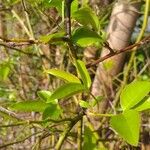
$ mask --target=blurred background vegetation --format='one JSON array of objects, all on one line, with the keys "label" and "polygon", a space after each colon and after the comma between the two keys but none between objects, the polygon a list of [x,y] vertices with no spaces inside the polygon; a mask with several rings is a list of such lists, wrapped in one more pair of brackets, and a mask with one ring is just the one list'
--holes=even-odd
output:
[{"label": "blurred background vegetation", "polygon": [[[39,121],[43,118],[40,111],[31,112],[27,111],[17,111],[8,108],[17,102],[28,101],[34,101],[39,99],[37,92],[41,90],[47,90],[52,91],[61,85],[64,82],[43,72],[46,69],[55,68],[69,72],[74,74],[75,70],[70,58],[67,44],[62,41],[52,41],[51,39],[56,36],[56,38],[62,37],[66,32],[64,23],[65,19],[64,8],[64,0],[0,0],[0,149],[9,150],[28,150],[41,149],[39,150],[54,149],[60,134],[64,131],[65,123],[47,122],[20,123],[19,119]],[[76,48],[77,57],[82,59],[87,63],[97,59],[101,56],[104,50],[104,42],[108,39],[109,45],[116,50],[124,48],[139,41],[144,37],[148,36],[150,32],[150,9],[146,9],[150,4],[148,0],[142,1],[135,0],[131,1],[115,0],[73,0],[71,8],[71,28],[73,36],[73,41]],[[116,57],[116,61],[112,60],[106,61],[103,66],[99,66],[99,71],[96,65],[89,68],[89,72],[94,85],[92,86],[91,90],[95,96],[104,96],[108,103],[107,104],[99,103],[100,106],[95,108],[95,111],[104,113],[113,112],[115,108],[118,109],[118,96],[125,85],[135,79],[146,80],[150,81],[150,42],[135,48],[137,52],[129,52],[121,58]],[[150,113],[147,111],[142,114],[142,122],[139,147],[137,148],[129,145],[116,136],[109,127],[108,122],[108,118],[98,119],[100,118],[87,118],[85,122],[84,135],[84,144],[83,149],[87,150],[106,149],[141,149],[146,150],[150,149]],[[127,29],[131,31],[125,38],[123,33],[117,36],[112,33],[108,28],[110,28],[114,31],[119,26],[113,22],[113,30],[112,27],[112,19],[111,15],[115,8],[125,2],[125,14],[128,14],[127,8],[133,7],[132,11],[138,13],[131,19],[134,23]],[[58,102],[62,109],[61,118],[71,117],[78,112],[75,98],[70,98]],[[79,149],[78,142],[78,127],[74,127],[64,143],[62,149]],[[83,38],[85,33],[90,34],[94,31],[93,38]],[[119,39],[124,40],[126,44],[121,45],[120,41],[114,40],[115,36]],[[96,75],[102,74],[107,78],[101,77],[99,82]],[[131,22],[121,15],[123,21]],[[101,41],[97,41],[97,35],[101,37]],[[83,25],[87,27],[87,30],[82,30]],[[117,61],[120,67],[114,66]],[[105,110],[99,110],[101,105]],[[119,47],[115,47],[116,43]],[[96,148],[98,144],[100,148]],[[55,119],[56,114],[53,114]]]}]

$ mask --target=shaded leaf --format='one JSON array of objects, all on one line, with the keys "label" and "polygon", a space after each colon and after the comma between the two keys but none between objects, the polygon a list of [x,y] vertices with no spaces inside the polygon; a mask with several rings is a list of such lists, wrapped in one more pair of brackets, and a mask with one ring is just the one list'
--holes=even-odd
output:
[{"label": "shaded leaf", "polygon": [[84,135],[84,141],[83,139],[84,143],[83,146],[83,150],[96,150],[97,148],[97,141],[94,135],[94,132],[92,131],[91,130],[89,127],[85,126]]},{"label": "shaded leaf", "polygon": [[6,80],[10,72],[10,61],[7,60],[7,61],[2,62],[0,65],[0,80]]},{"label": "shaded leaf", "polygon": [[49,6],[51,7],[55,7],[58,11],[61,15],[62,9],[62,1],[64,0],[49,0]]},{"label": "shaded leaf", "polygon": [[100,36],[95,32],[89,29],[84,27],[81,27],[77,29],[74,33],[72,37],[72,41],[82,47],[85,47],[90,46],[97,43],[97,42],[101,42],[102,40]]},{"label": "shaded leaf", "polygon": [[60,70],[55,69],[51,69],[49,70],[45,70],[46,73],[53,75],[62,79],[69,82],[80,83],[81,83],[79,79],[74,75],[70,73]]},{"label": "shaded leaf", "polygon": [[121,114],[111,117],[110,124],[113,129],[126,141],[130,144],[134,146],[137,146],[138,144],[139,137],[140,125],[140,116],[138,112],[133,110],[128,110],[130,111],[126,111],[122,114]]},{"label": "shaded leaf", "polygon": [[42,116],[43,120],[50,118],[51,119],[58,119],[59,117],[62,112],[61,108],[58,106],[60,105],[50,104],[44,111]]},{"label": "shaded leaf", "polygon": [[90,25],[93,29],[98,30],[99,24],[99,20],[95,13],[90,9],[92,8],[87,7],[83,7],[81,8],[72,14],[72,17],[81,24],[85,26],[86,26]]},{"label": "shaded leaf", "polygon": [[54,91],[50,98],[47,102],[50,102],[56,99],[59,99],[68,97],[73,96],[73,95],[81,92],[85,90],[84,86],[82,84],[76,83],[67,83],[63,85]]},{"label": "shaded leaf", "polygon": [[138,103],[146,96],[147,96],[150,91],[150,82],[146,81],[135,81],[125,87],[121,93],[120,97],[120,101],[122,109],[124,110],[129,109],[136,105]]}]

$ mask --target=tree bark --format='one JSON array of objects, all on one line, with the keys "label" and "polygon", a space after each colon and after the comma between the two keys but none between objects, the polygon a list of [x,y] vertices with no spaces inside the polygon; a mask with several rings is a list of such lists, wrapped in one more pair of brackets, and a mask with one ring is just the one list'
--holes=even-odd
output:
[{"label": "tree bark", "polygon": [[[140,6],[140,2],[132,3],[122,0],[119,0],[115,5],[112,12],[109,25],[107,31],[108,37],[107,41],[112,49],[117,50],[124,48],[128,46],[130,41],[131,35],[135,26],[136,21],[138,17],[138,13]],[[124,53],[117,56],[115,56],[99,64],[96,73],[92,87],[92,91],[93,95],[97,96],[99,95],[103,95],[107,98],[100,104],[99,108],[99,112],[102,113],[106,110],[109,100],[112,100],[115,94],[113,88],[113,81],[112,81],[117,74],[120,73],[123,67],[125,59],[125,53]],[[101,57],[102,57],[109,53],[109,50],[107,48],[103,48],[101,55]],[[106,66],[110,66],[111,67],[106,67]]]}]

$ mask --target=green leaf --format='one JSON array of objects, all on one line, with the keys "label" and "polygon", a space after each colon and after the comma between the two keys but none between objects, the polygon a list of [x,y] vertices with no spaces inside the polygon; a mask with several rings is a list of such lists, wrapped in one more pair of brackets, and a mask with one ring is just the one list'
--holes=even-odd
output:
[{"label": "green leaf", "polygon": [[105,98],[102,96],[97,96],[95,100],[94,98],[93,101],[89,104],[93,107],[103,100]]},{"label": "green leaf", "polygon": [[72,14],[72,17],[81,24],[85,26],[86,26],[90,25],[93,29],[98,30],[99,26],[99,20],[95,13],[90,9],[92,8],[87,7],[83,7],[81,8]]},{"label": "green leaf", "polygon": [[51,7],[55,7],[58,11],[60,14],[62,11],[62,1],[64,0],[49,0],[49,6]]},{"label": "green leaf", "polygon": [[126,141],[130,144],[134,146],[137,146],[138,144],[139,139],[140,125],[140,116],[138,112],[134,110],[128,110],[130,111],[126,111],[122,114],[117,115],[112,117],[110,121],[110,124],[113,129]]},{"label": "green leaf", "polygon": [[85,88],[89,89],[91,85],[91,79],[87,69],[86,68],[85,63],[83,61],[79,60],[77,60],[76,63],[76,67],[78,72],[80,76],[82,81],[83,81],[83,86],[84,84]]},{"label": "green leaf", "polygon": [[78,6],[79,4],[78,0],[73,0],[73,2],[71,4],[71,15],[72,17],[73,13],[77,11],[78,10]]},{"label": "green leaf", "polygon": [[84,108],[89,108],[90,106],[90,104],[88,102],[81,100],[80,99],[79,104],[80,106]]},{"label": "green leaf", "polygon": [[50,98],[47,102],[50,102],[56,99],[59,99],[68,97],[73,96],[73,95],[81,92],[85,90],[84,86],[82,84],[76,83],[67,83],[63,85],[54,91]]},{"label": "green leaf", "polygon": [[95,32],[85,27],[81,27],[76,30],[75,31],[73,34],[72,39],[72,41],[82,47],[85,47],[90,46],[97,43],[102,41],[102,38]]},{"label": "green leaf", "polygon": [[10,70],[10,65],[9,61],[5,62],[4,60],[4,62],[0,64],[0,80],[4,81],[5,80],[6,80],[9,74]]},{"label": "green leaf", "polygon": [[46,73],[53,75],[62,79],[69,82],[80,83],[81,83],[79,79],[74,75],[70,73],[60,70],[55,69],[51,69],[49,70],[45,70]]},{"label": "green leaf", "polygon": [[44,111],[42,116],[43,120],[50,118],[51,119],[57,119],[61,116],[60,115],[62,112],[61,108],[57,105],[53,104],[52,104],[48,106]]},{"label": "green leaf", "polygon": [[52,42],[50,43],[57,42],[62,42],[62,39],[60,38],[63,38],[65,34],[64,32],[58,32],[60,33],[56,33],[42,36],[39,38],[40,41],[46,44],[47,43]]},{"label": "green leaf", "polygon": [[19,111],[24,112],[33,112],[31,111],[38,112],[42,112],[46,109],[45,108],[49,106],[48,104],[43,102],[43,101],[36,100],[34,101],[29,101],[19,102],[15,104],[12,104],[10,107],[10,109]]},{"label": "green leaf", "polygon": [[83,150],[97,150],[97,140],[95,136],[94,137],[94,132],[92,131],[91,130],[89,127],[85,126],[84,135],[84,140],[83,140],[84,142],[83,146]]},{"label": "green leaf", "polygon": [[150,109],[150,97],[148,98],[143,99],[140,103],[139,103],[132,108],[137,111],[142,111]]},{"label": "green leaf", "polygon": [[42,90],[40,91],[37,92],[37,93],[40,98],[46,102],[50,97],[52,93],[50,91]]},{"label": "green leaf", "polygon": [[125,87],[121,93],[120,98],[120,100],[121,106],[123,110],[126,110],[131,108],[141,101],[145,96],[147,96],[150,91],[150,82],[146,81],[135,81]]}]

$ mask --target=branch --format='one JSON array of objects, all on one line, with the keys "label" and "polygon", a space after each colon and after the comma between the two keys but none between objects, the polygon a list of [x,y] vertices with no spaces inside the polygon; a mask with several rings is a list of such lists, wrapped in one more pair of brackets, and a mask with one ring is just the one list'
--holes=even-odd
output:
[{"label": "branch", "polygon": [[71,4],[73,0],[65,0],[65,8],[66,6],[65,11],[65,19],[66,33],[68,38],[71,38]]},{"label": "branch", "polygon": [[89,68],[96,65],[101,62],[103,62],[103,61],[112,57],[120,54],[126,52],[135,50],[137,50],[132,48],[138,47],[147,43],[150,42],[150,35],[144,38],[144,39],[139,42],[134,44],[122,49],[115,51],[113,50],[112,52],[112,50],[106,55],[105,56],[98,59],[94,61],[87,64],[86,67]]},{"label": "branch", "polygon": [[[5,46],[3,47],[9,48],[13,50],[17,51],[26,55],[30,56],[34,57],[32,56],[39,57],[39,55],[38,55],[34,53],[24,52],[26,51],[20,50],[20,49],[15,47],[15,46],[19,46],[30,45],[29,43],[24,44],[22,43],[18,44],[14,43],[10,43],[0,42],[0,46]],[[41,55],[41,57],[42,57],[48,60],[49,61],[51,60],[45,55]]]},{"label": "branch", "polygon": [[55,147],[56,150],[60,150],[64,142],[67,137],[67,135],[68,135],[70,131],[77,122],[82,119],[82,117],[86,114],[83,112],[81,113],[72,119],[72,120],[67,126],[65,130],[62,134],[57,143]]},{"label": "branch", "polygon": [[40,132],[37,132],[33,134],[29,135],[24,138],[17,141],[12,142],[2,145],[0,145],[0,149],[5,148],[9,146],[23,142],[28,139],[35,135],[36,135],[42,132],[43,131],[38,131]]},{"label": "branch", "polygon": [[72,42],[71,41],[71,4],[73,0],[65,0],[65,20],[66,34],[68,39],[67,42],[68,45],[70,50],[70,54],[72,58],[72,59],[77,58],[77,56],[75,48]]},{"label": "branch", "polygon": [[5,108],[0,106],[0,113],[1,113],[5,116],[6,116],[10,117],[19,121],[21,121],[24,120],[19,117],[18,116],[18,115],[11,111]]}]

